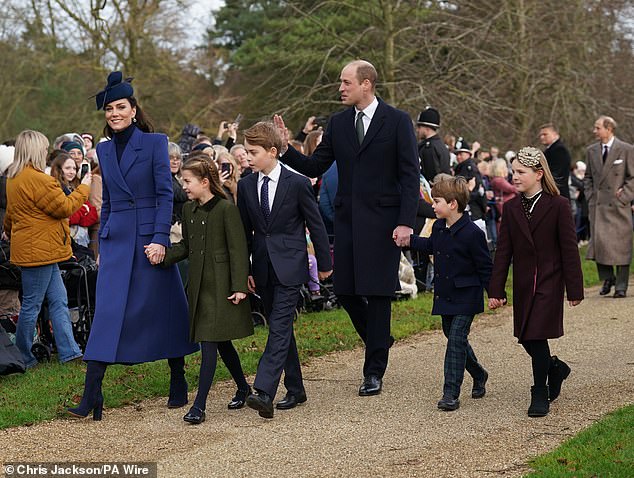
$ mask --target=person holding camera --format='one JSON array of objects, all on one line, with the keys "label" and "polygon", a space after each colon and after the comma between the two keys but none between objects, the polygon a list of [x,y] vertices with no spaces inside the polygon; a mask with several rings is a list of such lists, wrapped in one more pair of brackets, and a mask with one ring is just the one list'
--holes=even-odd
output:
[{"label": "person holding camera", "polygon": [[[70,234],[77,244],[88,248],[90,241],[88,229],[100,220],[96,209],[87,199],[80,208],[73,213],[69,218]],[[51,164],[51,176],[57,180],[65,194],[68,195],[74,191],[80,183],[80,179],[77,176],[77,165],[74,159],[68,153],[60,153]]]},{"label": "person holding camera", "polygon": [[237,204],[237,184],[239,179],[240,179],[238,167],[232,155],[226,152],[219,152],[216,163],[217,162],[220,178],[223,190],[229,201],[233,204]]}]

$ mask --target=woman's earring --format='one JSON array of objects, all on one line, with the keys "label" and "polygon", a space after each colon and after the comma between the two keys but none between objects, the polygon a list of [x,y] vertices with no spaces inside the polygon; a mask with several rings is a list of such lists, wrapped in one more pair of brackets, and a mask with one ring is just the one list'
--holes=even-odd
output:
[{"label": "woman's earring", "polygon": [[132,120],[135,124],[137,121],[136,116],[135,118],[134,116]]}]

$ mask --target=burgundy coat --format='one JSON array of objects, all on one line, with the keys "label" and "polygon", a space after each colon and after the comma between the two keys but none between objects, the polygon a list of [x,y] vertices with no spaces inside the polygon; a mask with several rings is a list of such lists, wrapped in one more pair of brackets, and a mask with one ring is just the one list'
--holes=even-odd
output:
[{"label": "burgundy coat", "polygon": [[498,239],[493,270],[488,292],[491,298],[505,298],[504,289],[509,267],[513,262],[513,293],[514,335],[520,342],[556,338],[563,336],[563,320],[564,286],[568,300],[582,300],[584,296],[582,271],[575,230],[569,200],[561,196],[552,196],[544,192],[534,208],[530,224],[523,210],[520,195],[505,204]]}]

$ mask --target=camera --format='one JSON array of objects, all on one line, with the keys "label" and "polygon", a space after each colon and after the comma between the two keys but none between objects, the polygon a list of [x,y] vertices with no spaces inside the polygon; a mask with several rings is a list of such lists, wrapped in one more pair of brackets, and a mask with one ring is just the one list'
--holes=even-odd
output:
[{"label": "camera", "polygon": [[328,117],[326,116],[319,116],[314,119],[313,124],[315,125],[315,129],[319,128],[320,127],[323,129],[325,129],[327,125],[328,121]]}]

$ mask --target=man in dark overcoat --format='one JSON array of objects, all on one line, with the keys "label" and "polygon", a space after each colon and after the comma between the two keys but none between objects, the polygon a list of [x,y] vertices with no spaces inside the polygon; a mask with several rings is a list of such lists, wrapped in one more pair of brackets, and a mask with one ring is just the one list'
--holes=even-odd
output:
[{"label": "man in dark overcoat", "polygon": [[[366,347],[363,373],[364,379],[359,391],[360,396],[376,395],[382,390],[382,378],[387,367],[389,350],[392,340],[390,334],[391,299],[399,288],[398,275],[400,249],[413,231],[419,195],[419,165],[416,141],[412,123],[407,113],[394,108],[375,96],[377,73],[374,67],[366,61],[359,60],[347,64],[341,72],[339,89],[342,103],[350,107],[332,116],[320,144],[309,158],[289,146],[281,160],[299,172],[314,177],[322,175],[335,160],[338,168],[338,188],[335,200],[334,290]],[[282,118],[276,115],[275,122],[282,132],[286,132]]]},{"label": "man in dark overcoat", "polygon": [[545,148],[544,153],[550,169],[561,195],[570,200],[569,184],[570,172],[572,160],[570,153],[561,139],[557,129],[552,123],[547,123],[540,127],[539,137],[540,141]]},{"label": "man in dark overcoat", "polygon": [[596,261],[600,280],[604,281],[600,294],[608,295],[613,285],[615,288],[614,298],[626,297],[629,275],[629,267],[632,257],[632,218],[630,204],[634,197],[634,151],[632,145],[624,142],[615,137],[616,122],[611,117],[601,116],[595,123],[593,131],[599,141],[589,146],[587,150],[586,163],[587,168],[584,180],[585,195],[588,201],[591,236],[586,258]]}]

